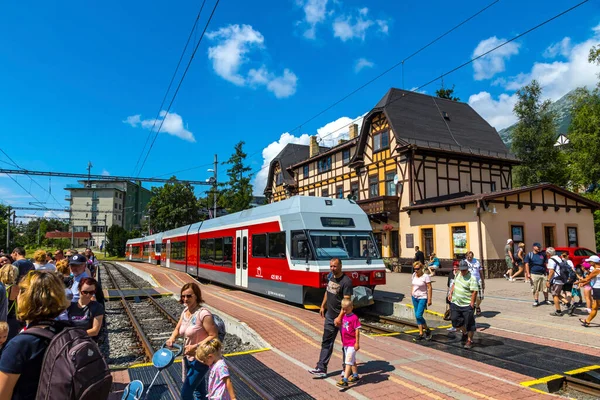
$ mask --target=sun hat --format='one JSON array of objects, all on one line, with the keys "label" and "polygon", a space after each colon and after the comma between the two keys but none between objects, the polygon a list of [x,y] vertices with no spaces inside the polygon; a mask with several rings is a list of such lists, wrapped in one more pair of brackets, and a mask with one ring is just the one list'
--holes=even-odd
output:
[{"label": "sun hat", "polygon": [[600,264],[600,257],[594,255],[583,261],[590,262],[591,262],[595,263]]},{"label": "sun hat", "polygon": [[512,239],[508,239],[507,242],[507,244],[509,244],[514,241]]}]

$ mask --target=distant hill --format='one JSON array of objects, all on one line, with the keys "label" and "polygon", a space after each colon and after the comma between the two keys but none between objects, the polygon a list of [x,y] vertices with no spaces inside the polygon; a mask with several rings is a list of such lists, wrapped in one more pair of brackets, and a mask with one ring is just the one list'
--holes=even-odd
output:
[{"label": "distant hill", "polygon": [[[566,134],[568,130],[571,120],[571,113],[572,103],[570,96],[576,91],[573,90],[550,105],[551,110],[555,111],[557,115],[557,129],[559,134]],[[512,125],[503,129],[498,132],[504,143],[510,148],[512,140],[512,134],[517,124]]]}]

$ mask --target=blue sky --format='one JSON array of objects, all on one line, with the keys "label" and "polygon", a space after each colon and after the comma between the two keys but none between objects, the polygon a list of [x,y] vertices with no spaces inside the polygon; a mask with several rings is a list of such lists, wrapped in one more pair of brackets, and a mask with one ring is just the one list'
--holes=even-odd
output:
[{"label": "blue sky", "polygon": [[[346,134],[345,125],[369,111],[390,87],[402,87],[402,68],[397,68],[296,131],[292,129],[492,1],[430,2],[362,0],[287,0],[251,2],[235,0],[221,0],[180,91],[140,176],[158,176],[198,166],[203,166],[177,175],[181,178],[204,180],[214,154],[226,161],[238,141],[245,140],[250,165],[257,176],[257,193],[263,188],[267,169],[262,167],[288,142],[307,143],[309,135],[319,134],[331,142]],[[202,1],[107,1],[95,4],[81,1],[6,3],[0,16],[0,71],[3,77],[0,89],[1,146],[19,166],[29,169],[85,173],[88,160],[94,164],[93,174],[132,175],[174,69]],[[587,64],[587,49],[600,41],[600,6],[593,1],[444,79],[446,86],[456,84],[456,94],[500,130],[513,122],[514,90],[534,78],[541,81],[547,98],[556,99],[578,86],[595,84],[598,68]],[[404,69],[404,89],[412,89],[490,48],[579,2],[574,1],[503,0],[407,62]],[[6,176],[0,176],[0,201],[5,204],[25,205],[33,199]],[[74,180],[35,178],[65,206],[63,187]],[[14,177],[48,206],[59,206],[50,195],[25,176]],[[207,0],[199,25],[203,28],[215,0]],[[0,166],[8,168],[8,159],[0,153]],[[440,82],[421,89],[432,94]],[[225,166],[220,166],[219,180],[225,180]]]}]

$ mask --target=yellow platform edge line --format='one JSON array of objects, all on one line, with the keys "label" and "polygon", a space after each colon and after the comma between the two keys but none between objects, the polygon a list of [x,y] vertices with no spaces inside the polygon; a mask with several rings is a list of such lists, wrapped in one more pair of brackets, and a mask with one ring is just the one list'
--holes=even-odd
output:
[{"label": "yellow platform edge line", "polygon": [[310,310],[319,310],[320,308],[320,306],[311,304],[304,304],[304,308]]},{"label": "yellow platform edge line", "polygon": [[418,329],[412,329],[414,330],[409,330],[402,332],[406,334],[418,333],[421,331]]},{"label": "yellow platform edge line", "polygon": [[[445,316],[444,315],[444,314],[429,310],[425,309],[424,312],[429,314],[434,315],[441,317]],[[411,304],[404,304],[402,303],[400,304],[409,308],[413,308],[414,310],[414,306]]]},{"label": "yellow platform edge line", "polygon": [[395,332],[391,333],[377,334],[373,334],[367,335],[370,337],[381,337],[392,336],[396,336],[402,334],[402,332]]},{"label": "yellow platform edge line", "polygon": [[225,357],[230,357],[244,355],[257,353],[262,352],[269,351],[272,349],[270,348],[262,348],[258,349],[239,352],[230,353],[222,355]]},{"label": "yellow platform edge line", "polygon": [[552,375],[538,379],[529,381],[521,382],[520,384],[527,387],[534,386],[534,385],[546,383],[553,380],[565,378],[561,375],[554,374],[556,375]]},{"label": "yellow platform edge line", "polygon": [[581,368],[569,371],[564,372],[564,374],[569,375],[573,375],[590,371],[598,369],[600,369],[600,365],[592,365],[590,366]]}]

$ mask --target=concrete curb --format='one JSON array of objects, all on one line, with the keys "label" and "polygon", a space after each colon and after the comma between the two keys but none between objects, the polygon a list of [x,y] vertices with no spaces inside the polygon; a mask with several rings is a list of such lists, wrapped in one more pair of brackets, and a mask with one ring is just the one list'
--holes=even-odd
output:
[{"label": "concrete curb", "polygon": [[153,287],[158,287],[160,286],[156,281],[152,275],[146,272],[140,270],[136,268],[129,264],[125,264],[118,262],[116,262],[116,264],[126,269],[149,282]]}]

